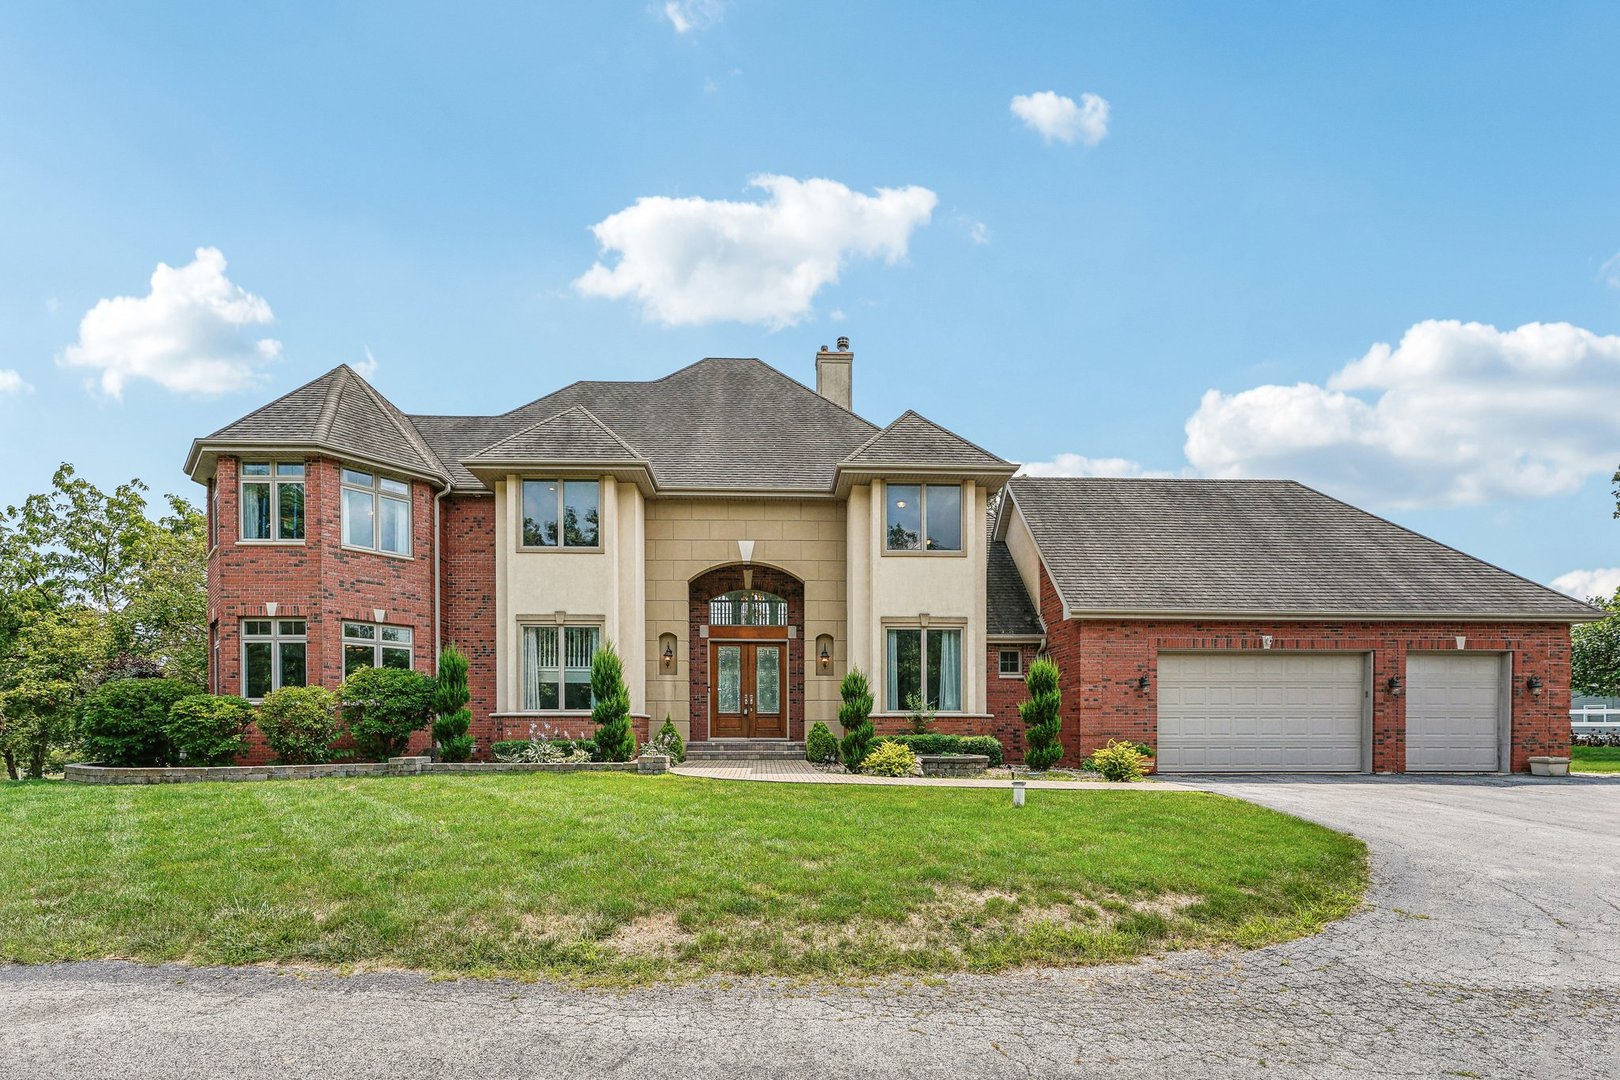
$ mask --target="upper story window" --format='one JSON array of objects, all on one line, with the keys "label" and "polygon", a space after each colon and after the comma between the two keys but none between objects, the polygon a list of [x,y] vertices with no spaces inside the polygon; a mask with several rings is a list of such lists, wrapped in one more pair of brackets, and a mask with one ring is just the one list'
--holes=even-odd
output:
[{"label": "upper story window", "polygon": [[345,621],[342,625],[342,637],[345,679],[361,668],[372,667],[408,669],[412,667],[413,630],[407,627]]},{"label": "upper story window", "polygon": [[220,508],[219,487],[217,478],[209,480],[208,487],[209,504],[208,519],[208,537],[209,547],[212,548],[218,545]]},{"label": "upper story window", "polygon": [[246,462],[241,463],[241,541],[302,541],[305,535],[305,465],[301,462]]},{"label": "upper story window", "polygon": [[411,514],[410,487],[408,483],[371,473],[345,468],[342,472],[342,542],[346,546],[402,555],[411,554]]},{"label": "upper story window", "polygon": [[929,551],[960,552],[962,548],[962,489],[959,485],[936,484],[921,485],[886,483],[886,550],[891,551]]},{"label": "upper story window", "polygon": [[597,548],[601,546],[600,523],[600,481],[594,480],[525,479],[522,483],[523,516],[521,546],[527,548]]},{"label": "upper story window", "polygon": [[305,620],[249,619],[242,622],[242,695],[251,700],[261,700],[268,692],[285,687],[306,685],[307,669],[306,661],[307,641]]},{"label": "upper story window", "polygon": [[892,628],[887,630],[886,710],[893,712],[908,708],[908,700],[914,695],[922,698],[929,707],[945,712],[960,711],[962,690],[962,634],[961,629],[917,628]]}]

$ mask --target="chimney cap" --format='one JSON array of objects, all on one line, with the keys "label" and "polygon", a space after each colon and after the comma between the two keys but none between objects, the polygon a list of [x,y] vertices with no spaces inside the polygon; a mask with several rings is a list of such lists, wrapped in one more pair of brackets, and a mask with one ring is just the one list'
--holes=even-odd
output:
[{"label": "chimney cap", "polygon": [[839,351],[844,352],[849,351],[849,338],[846,336],[840,336],[837,340],[837,347]]}]

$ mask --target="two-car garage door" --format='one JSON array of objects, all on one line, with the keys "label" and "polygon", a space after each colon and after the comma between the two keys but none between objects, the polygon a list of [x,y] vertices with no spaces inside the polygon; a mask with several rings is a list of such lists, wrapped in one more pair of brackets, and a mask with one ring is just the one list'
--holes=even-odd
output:
[{"label": "two-car garage door", "polygon": [[[1233,652],[1164,653],[1159,656],[1157,763],[1161,772],[1356,772],[1368,768],[1367,739],[1368,656],[1360,653]],[[1504,658],[1496,654],[1411,654],[1406,664],[1406,768],[1411,771],[1493,771],[1499,767]]]}]

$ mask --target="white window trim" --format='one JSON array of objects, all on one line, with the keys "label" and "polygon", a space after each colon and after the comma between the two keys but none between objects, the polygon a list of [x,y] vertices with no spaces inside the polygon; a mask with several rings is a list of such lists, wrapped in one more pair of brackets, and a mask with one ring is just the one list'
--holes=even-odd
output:
[{"label": "white window trim", "polygon": [[[940,558],[965,557],[967,546],[966,512],[972,499],[971,494],[965,485],[915,480],[884,481],[881,522],[880,552],[882,556],[908,557],[923,556]],[[959,546],[954,549],[930,549],[925,546],[918,549],[895,549],[888,546],[889,524],[888,516],[890,505],[889,488],[894,485],[915,486],[919,488],[919,522],[922,539],[925,545],[928,537],[927,491],[930,486],[957,488],[959,495],[959,514],[964,520],[959,523]]]},{"label": "white window trim", "polygon": [[[345,549],[407,560],[414,558],[414,492],[411,481],[379,472],[369,468],[361,469],[339,464],[339,515],[340,546]],[[372,544],[368,546],[350,543],[345,493],[349,491],[368,493],[372,501]],[[406,551],[398,552],[381,548],[380,539],[382,524],[382,502],[385,498],[404,503],[406,516],[405,527]],[[384,479],[402,484],[407,488],[404,494],[383,491],[381,486]],[[362,473],[371,477],[370,487],[351,482],[346,475],[350,472]]]},{"label": "white window trim", "polygon": [[[244,699],[256,703],[262,701],[263,697],[249,697],[247,693],[248,666],[247,649],[250,644],[271,643],[271,691],[283,688],[281,681],[281,649],[284,644],[293,643],[304,644],[305,650],[305,685],[309,685],[308,626],[304,617],[286,619],[267,616],[242,618],[238,624],[240,644],[239,692]],[[271,626],[271,635],[249,635],[246,631],[246,625],[250,622],[269,622]],[[296,622],[304,624],[304,634],[282,634],[281,622]]]},{"label": "white window trim", "polygon": [[882,623],[881,657],[883,668],[883,681],[880,687],[882,708],[874,707],[874,713],[885,715],[906,715],[908,711],[903,701],[892,709],[887,706],[889,682],[892,674],[888,667],[888,633],[894,630],[916,630],[922,633],[919,655],[923,666],[922,681],[926,693],[927,636],[929,632],[954,632],[959,636],[962,659],[960,665],[958,695],[961,707],[955,710],[935,709],[936,715],[953,716],[969,714],[968,701],[969,677],[967,655],[969,640],[965,621],[948,621],[935,619],[925,623],[917,621],[886,621]]},{"label": "white window trim", "polygon": [[[340,651],[341,663],[347,679],[347,651],[352,646],[362,646],[371,648],[373,653],[372,667],[382,668],[382,653],[384,649],[402,650],[408,653],[407,669],[414,670],[414,628],[400,624],[377,623],[358,620],[342,620],[340,624]],[[382,640],[381,633],[384,629],[404,630],[411,635],[411,640],[406,642],[390,642]],[[368,626],[373,630],[374,636],[370,639],[349,636],[347,628],[352,625]]]},{"label": "white window trim", "polygon": [[[603,509],[604,485],[599,477],[519,476],[516,514],[518,550],[522,552],[571,553],[601,553],[605,548],[605,526]],[[568,545],[564,541],[562,525],[566,500],[566,486],[569,482],[580,483],[594,483],[597,487],[597,543],[593,545]],[[558,523],[559,541],[556,545],[528,545],[524,543],[526,488],[528,483],[555,483],[557,488],[556,519]]]},{"label": "white window trim", "polygon": [[[281,459],[253,460],[238,459],[238,486],[237,543],[253,545],[305,545],[308,533],[308,462]],[[272,535],[266,538],[246,537],[245,516],[247,502],[244,489],[249,484],[264,484],[270,486],[269,519]],[[279,503],[280,487],[284,485],[295,485],[303,489],[304,499],[303,528],[304,536],[296,538],[283,538],[278,535],[280,526]],[[297,476],[280,476],[277,470],[280,465],[299,465],[303,472]],[[269,475],[247,475],[244,470],[249,465],[269,465]],[[217,547],[217,526],[218,516],[217,511],[214,515],[216,532],[213,543]],[[215,499],[218,495],[217,480],[215,486]]]},{"label": "white window trim", "polygon": [[[998,678],[1009,679],[1021,679],[1024,675],[1022,648],[1015,648],[997,647]],[[1010,672],[1003,669],[1001,662],[1002,657],[1009,653],[1017,657],[1017,669]]]},{"label": "white window trim", "polygon": [[[589,715],[591,708],[569,708],[561,706],[566,696],[566,674],[571,669],[566,666],[566,631],[570,629],[590,629],[596,632],[596,649],[601,650],[605,637],[604,621],[599,618],[565,617],[560,621],[554,617],[545,619],[529,618],[518,620],[515,644],[515,691],[512,701],[512,712],[502,715],[551,717]],[[553,627],[559,632],[558,709],[527,709],[523,706],[526,696],[526,677],[524,647],[525,630],[532,627],[537,628]]]}]

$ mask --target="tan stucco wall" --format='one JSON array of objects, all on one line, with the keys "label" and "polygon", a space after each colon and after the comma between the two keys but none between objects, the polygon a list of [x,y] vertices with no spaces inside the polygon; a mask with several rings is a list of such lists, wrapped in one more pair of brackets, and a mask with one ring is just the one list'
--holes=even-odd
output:
[{"label": "tan stucco wall", "polygon": [[1033,598],[1040,596],[1039,554],[1026,524],[1016,505],[1009,500],[1006,510],[1007,522],[1005,542],[1029,596]]},{"label": "tan stucco wall", "polygon": [[[689,582],[712,568],[741,562],[738,540],[754,540],[751,562],[784,570],[805,582],[805,720],[834,722],[848,645],[845,629],[846,589],[846,504],[832,499],[743,499],[655,498],[645,502],[646,614],[643,648],[646,694],[654,731],[667,713],[689,737]],[[834,641],[832,674],[820,675],[812,655],[816,636],[830,633]],[[657,641],[663,633],[673,633],[677,640],[675,673],[661,673]]]}]

